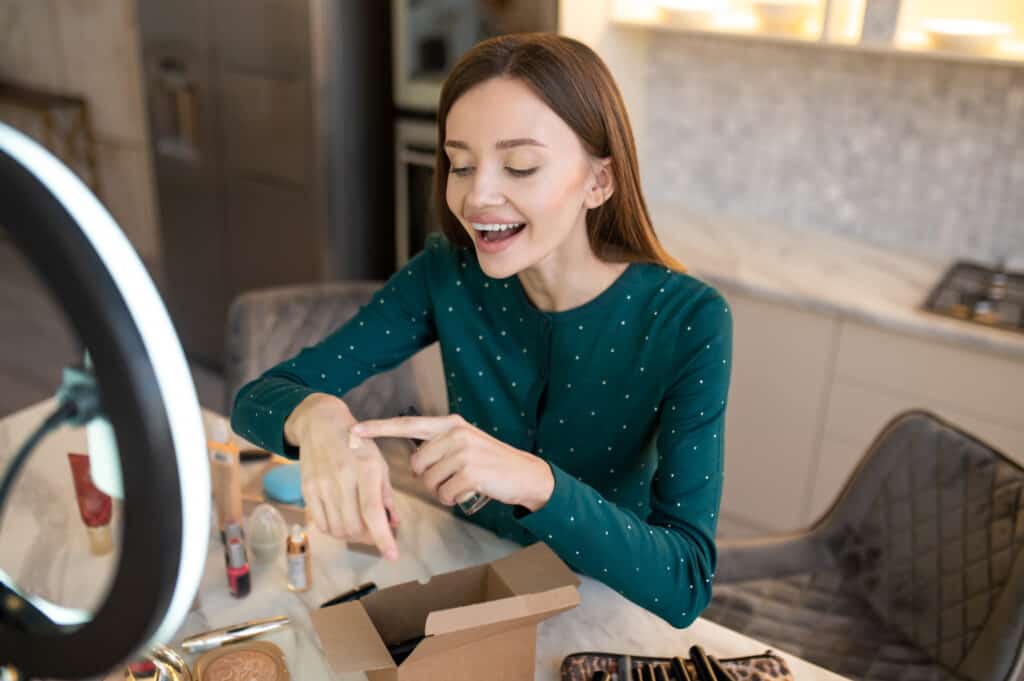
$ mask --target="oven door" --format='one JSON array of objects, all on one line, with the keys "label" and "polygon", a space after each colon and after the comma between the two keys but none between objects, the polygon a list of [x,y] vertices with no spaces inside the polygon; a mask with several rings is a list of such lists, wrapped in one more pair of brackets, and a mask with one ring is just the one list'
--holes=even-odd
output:
[{"label": "oven door", "polygon": [[498,35],[523,32],[556,32],[558,28],[558,1],[552,0],[392,0],[392,22],[393,76],[396,107],[403,110],[436,112],[442,83],[462,55],[480,41]]},{"label": "oven door", "polygon": [[396,207],[395,220],[396,268],[401,268],[409,259],[424,247],[426,235],[440,231],[433,199],[433,183],[437,133],[435,122],[413,119],[399,119],[395,125],[396,135]]}]

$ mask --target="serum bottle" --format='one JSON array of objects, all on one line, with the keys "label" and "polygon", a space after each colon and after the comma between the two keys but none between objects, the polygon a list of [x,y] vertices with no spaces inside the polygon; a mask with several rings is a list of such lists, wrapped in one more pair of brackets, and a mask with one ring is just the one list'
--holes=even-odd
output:
[{"label": "serum bottle", "polygon": [[286,541],[287,579],[288,589],[294,592],[305,592],[311,587],[312,579],[308,538],[306,534],[298,524],[294,524]]}]

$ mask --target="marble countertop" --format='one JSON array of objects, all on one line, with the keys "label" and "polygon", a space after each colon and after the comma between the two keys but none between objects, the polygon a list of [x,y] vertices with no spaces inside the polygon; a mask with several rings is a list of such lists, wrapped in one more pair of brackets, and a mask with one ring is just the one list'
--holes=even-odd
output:
[{"label": "marble countertop", "polygon": [[720,288],[725,295],[732,291],[866,323],[907,334],[1024,360],[1024,335],[935,315],[921,308],[927,296],[953,262],[899,253],[821,230],[802,230],[694,215],[678,205],[655,204],[649,208],[662,244],[697,276]]},{"label": "marble countertop", "polygon": [[[193,607],[172,643],[205,630],[270,616],[289,615],[294,625],[264,637],[283,649],[292,678],[306,681],[366,679],[364,674],[337,676],[328,669],[308,613],[318,604],[361,583],[372,581],[384,587],[494,560],[521,548],[412,495],[398,492],[397,507],[402,523],[398,535],[401,558],[395,564],[347,549],[344,544],[311,528],[310,536],[314,578],[311,590],[297,595],[286,590],[283,553],[279,563],[267,565],[253,564],[251,593],[244,599],[231,598],[227,587],[221,543],[212,530],[202,583]],[[78,516],[66,455],[70,451],[85,451],[84,430],[64,428],[47,437],[32,455],[16,484],[0,529],[0,568],[12,576],[18,585],[64,605],[89,609],[98,606],[115,567],[115,556],[89,556],[84,528]],[[555,681],[564,656],[582,650],[669,656],[681,653],[697,643],[721,657],[759,654],[769,646],[700,618],[686,630],[677,630],[599,582],[582,576],[580,606],[539,624],[535,679]],[[0,420],[0,468],[13,449],[53,406],[46,401]],[[842,681],[841,677],[780,651],[799,681]],[[204,412],[207,428],[221,416]]]}]

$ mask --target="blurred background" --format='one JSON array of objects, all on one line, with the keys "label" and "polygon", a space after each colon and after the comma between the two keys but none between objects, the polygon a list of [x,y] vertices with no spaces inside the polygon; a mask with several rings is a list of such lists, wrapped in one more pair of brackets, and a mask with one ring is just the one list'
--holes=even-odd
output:
[{"label": "blurred background", "polygon": [[[517,31],[554,31],[586,41],[606,60],[623,91],[638,144],[644,188],[659,236],[674,255],[728,296],[735,319],[735,363],[727,436],[727,477],[720,532],[731,537],[794,529],[821,517],[883,424],[905,408],[927,408],[977,435],[1019,462],[1024,460],[1024,66],[1024,5],[1016,0],[664,0],[176,0],[0,0],[0,118],[47,145],[81,175],[115,216],[157,282],[187,352],[203,406],[224,413],[229,407],[225,376],[229,305],[242,292],[287,285],[386,278],[419,249],[434,226],[430,195],[439,85],[459,56],[482,37]],[[0,231],[0,414],[8,414],[53,395],[62,365],[78,360],[79,346],[55,304]]]}]

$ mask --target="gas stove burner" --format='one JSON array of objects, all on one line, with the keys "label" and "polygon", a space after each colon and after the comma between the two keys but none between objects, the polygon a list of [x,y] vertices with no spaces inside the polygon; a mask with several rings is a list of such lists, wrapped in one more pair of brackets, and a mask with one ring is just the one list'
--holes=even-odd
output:
[{"label": "gas stove burner", "polygon": [[1024,333],[1024,272],[1011,272],[964,261],[960,261],[951,266],[940,282],[930,293],[923,307],[928,311],[992,327]]}]

